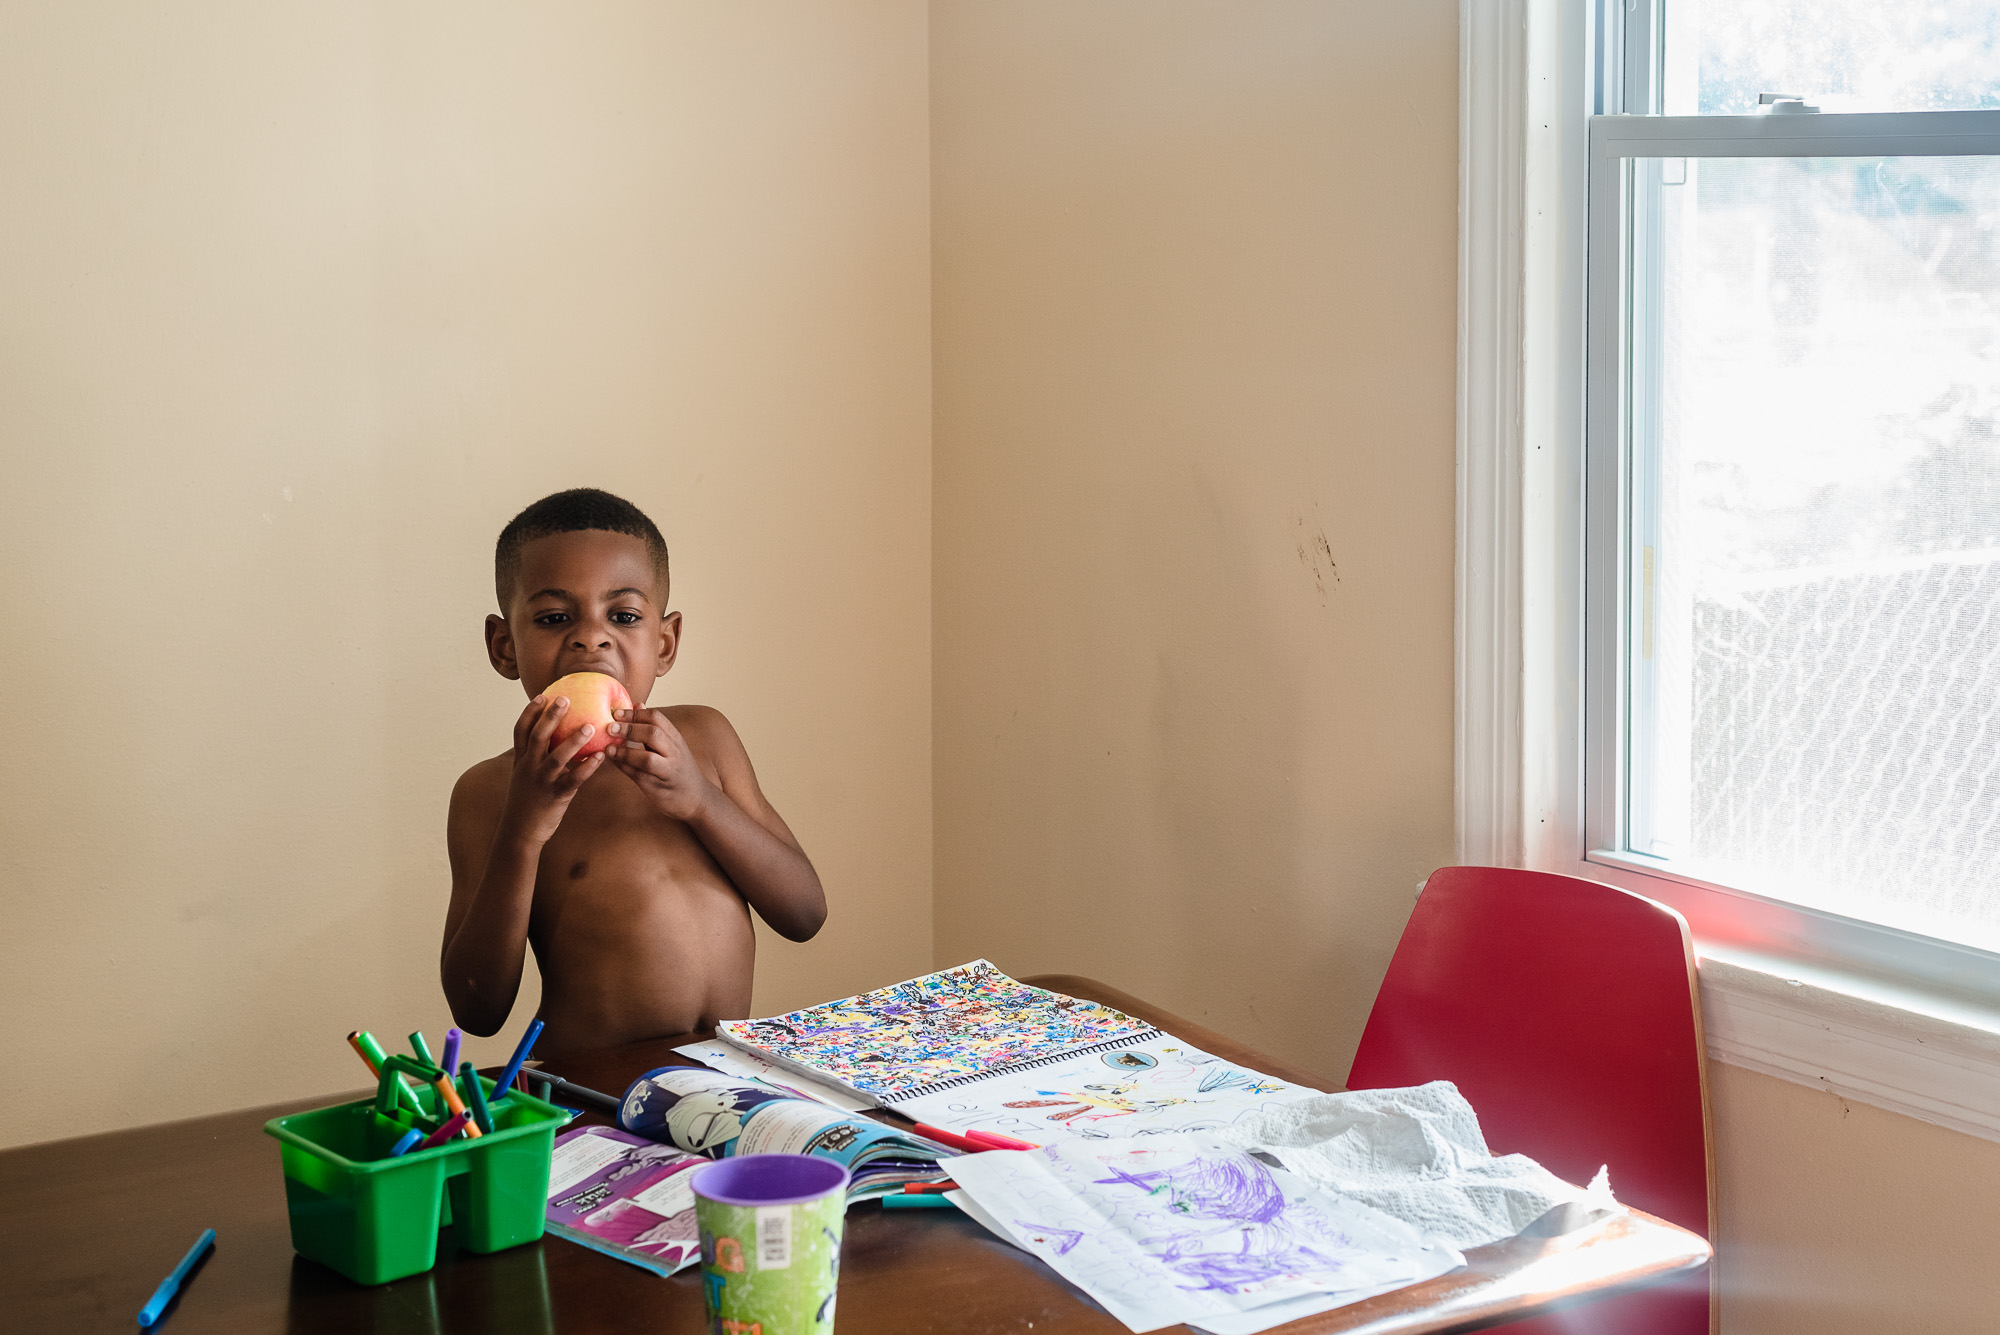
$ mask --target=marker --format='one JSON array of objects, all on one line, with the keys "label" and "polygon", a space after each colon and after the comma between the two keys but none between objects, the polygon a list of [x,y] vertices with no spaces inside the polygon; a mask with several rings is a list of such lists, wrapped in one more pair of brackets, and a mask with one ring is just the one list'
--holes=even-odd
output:
[{"label": "marker", "polygon": [[972,1140],[965,1136],[922,1123],[916,1123],[915,1130],[919,1135],[964,1153],[977,1153],[986,1151],[997,1147]]},{"label": "marker", "polygon": [[441,1127],[419,1143],[416,1148],[420,1150],[432,1148],[452,1138],[462,1129],[475,1130],[469,1127],[469,1113],[461,1110]]},{"label": "marker", "polygon": [[901,1194],[884,1196],[881,1200],[883,1207],[895,1209],[957,1209],[956,1205],[942,1194]]},{"label": "marker", "polygon": [[[438,1086],[448,1085],[442,1072],[411,1057],[399,1053],[387,1056],[383,1062],[381,1078],[377,1093],[376,1110],[382,1117],[394,1119],[397,1112],[394,1088],[401,1086],[401,1076],[406,1073],[427,1084]],[[438,1120],[420,1110],[412,1118],[427,1129],[434,1127]]]},{"label": "marker", "polygon": [[906,1183],[903,1188],[903,1194],[913,1195],[932,1194],[959,1189],[958,1184],[952,1181],[947,1180],[933,1183]]},{"label": "marker", "polygon": [[484,1133],[493,1133],[494,1126],[480,1078],[469,1059],[460,1066],[461,1077],[475,1125]]},{"label": "marker", "polygon": [[531,1022],[495,1085],[496,1093],[503,1095],[511,1087],[544,1027],[543,1021],[538,1018]]},{"label": "marker", "polygon": [[558,1093],[597,1109],[615,1118],[621,1109],[621,1100],[594,1090],[577,1085],[535,1068],[524,1068],[520,1073],[523,1077],[542,1082],[544,1087],[544,1098]]},{"label": "marker", "polygon": [[1032,1143],[999,1134],[977,1129],[968,1129],[964,1134],[966,1138],[995,1149],[1018,1151],[1036,1150],[1042,1147]]},{"label": "marker", "polygon": [[425,1133],[417,1129],[412,1129],[405,1133],[389,1151],[389,1157],[400,1157],[406,1153],[423,1139]]},{"label": "marker", "polygon": [[462,1032],[456,1027],[452,1027],[447,1030],[440,1067],[448,1073],[457,1071],[459,1062],[459,1051],[462,1040]]},{"label": "marker", "polygon": [[[366,1031],[356,1030],[347,1035],[347,1040],[379,1081],[382,1064],[387,1057],[373,1036]],[[421,1115],[421,1106],[412,1092],[398,1080],[395,1084],[395,1096],[398,1102],[406,1102],[414,1113]]]},{"label": "marker", "polygon": [[[446,1104],[459,1120],[463,1122],[469,1120],[470,1112],[456,1090],[450,1078],[441,1074],[433,1084]],[[477,1125],[466,1125],[467,1138],[478,1138],[482,1133]]]},{"label": "marker", "polygon": [[216,1236],[213,1228],[205,1230],[168,1277],[162,1281],[150,1299],[138,1314],[137,1320],[140,1327],[150,1327],[159,1317],[164,1309],[172,1300],[195,1265],[213,1245]]},{"label": "marker", "polygon": [[[467,1112],[466,1107],[453,1086],[449,1075],[441,1071],[436,1079],[432,1082],[446,1106],[454,1114]],[[436,1066],[422,1031],[414,1031],[408,1036],[413,1049],[426,1065]],[[473,1125],[468,1132],[469,1137],[476,1138],[482,1133]]]}]

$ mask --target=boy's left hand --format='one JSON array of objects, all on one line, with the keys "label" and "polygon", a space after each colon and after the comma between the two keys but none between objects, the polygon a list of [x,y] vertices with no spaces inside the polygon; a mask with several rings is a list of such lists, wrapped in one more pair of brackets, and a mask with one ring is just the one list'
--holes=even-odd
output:
[{"label": "boy's left hand", "polygon": [[609,729],[616,742],[605,754],[666,814],[685,822],[694,820],[710,797],[711,786],[681,734],[661,709],[617,710]]}]

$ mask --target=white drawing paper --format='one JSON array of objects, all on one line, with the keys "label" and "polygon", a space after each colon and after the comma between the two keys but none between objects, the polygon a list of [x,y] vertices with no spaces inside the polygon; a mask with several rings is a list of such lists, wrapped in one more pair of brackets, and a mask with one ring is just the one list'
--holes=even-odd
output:
[{"label": "white drawing paper", "polygon": [[986,1219],[1084,1290],[1136,1333],[1210,1317],[1231,1318],[1262,1306],[1317,1294],[1379,1290],[1429,1279],[1463,1264],[1463,1256],[1396,1219],[1297,1177],[1257,1155],[1201,1133],[1100,1141],[1069,1139],[1033,1152],[996,1152],[965,1156],[952,1162],[953,1178]]},{"label": "white drawing paper", "polygon": [[972,1128],[1003,1134],[1038,1145],[1070,1139],[1101,1140],[1175,1132],[1221,1130],[1259,1109],[1320,1093],[1217,1057],[1169,1035],[1160,1034],[1107,1051],[1089,1052],[1025,1070],[980,1077],[945,1090],[897,1101],[895,1110],[917,1121],[959,1132]]},{"label": "white drawing paper", "polygon": [[801,1097],[811,1099],[848,1112],[862,1111],[874,1107],[875,1103],[831,1082],[820,1080],[779,1066],[760,1055],[720,1040],[707,1040],[682,1045],[673,1050],[724,1074],[755,1080]]}]

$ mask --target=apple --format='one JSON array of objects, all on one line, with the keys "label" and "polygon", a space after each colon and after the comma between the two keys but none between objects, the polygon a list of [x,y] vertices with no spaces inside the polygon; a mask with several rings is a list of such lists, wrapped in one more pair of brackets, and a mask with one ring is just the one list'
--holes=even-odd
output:
[{"label": "apple", "polygon": [[542,694],[548,699],[567,698],[569,706],[556,725],[553,742],[558,745],[588,723],[596,730],[577,752],[577,760],[606,749],[614,740],[608,730],[614,711],[632,708],[632,700],[624,685],[615,678],[603,673],[588,671],[566,675],[551,683]]}]

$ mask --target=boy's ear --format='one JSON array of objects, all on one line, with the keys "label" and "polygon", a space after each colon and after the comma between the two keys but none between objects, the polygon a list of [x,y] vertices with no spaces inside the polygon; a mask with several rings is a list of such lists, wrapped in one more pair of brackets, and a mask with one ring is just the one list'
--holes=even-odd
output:
[{"label": "boy's ear", "polygon": [[676,659],[682,628],[682,613],[677,610],[666,614],[661,618],[659,655],[656,662],[655,677],[663,677],[670,670]]},{"label": "boy's ear", "polygon": [[485,620],[484,634],[490,662],[495,671],[505,678],[511,680],[519,680],[520,676],[515,647],[510,630],[504,618],[498,615],[488,615]]}]

